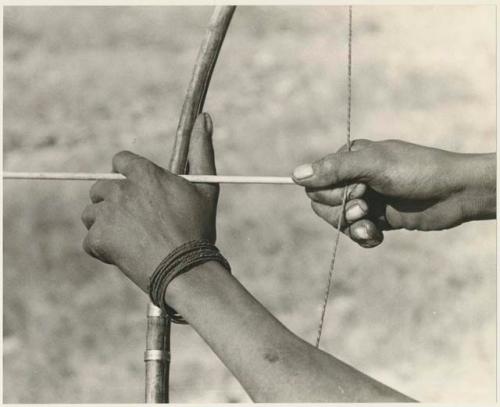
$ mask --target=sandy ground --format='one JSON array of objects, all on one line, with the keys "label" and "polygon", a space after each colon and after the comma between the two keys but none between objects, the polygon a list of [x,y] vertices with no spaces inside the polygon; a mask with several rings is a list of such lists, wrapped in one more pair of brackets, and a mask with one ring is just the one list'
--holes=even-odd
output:
[{"label": "sandy ground", "polygon": [[[187,81],[210,14],[210,8],[8,8],[4,12],[4,169],[20,171],[108,171],[113,153],[128,148],[166,165]],[[85,231],[78,217],[87,203],[88,183],[33,182],[4,182],[4,402],[141,402],[143,397],[143,362],[146,298],[116,270],[87,256],[80,247]],[[495,392],[495,221],[467,224],[450,231],[431,233],[391,232],[381,247],[366,251],[342,239],[323,341],[323,348],[376,378],[420,400],[430,402],[494,402]],[[215,72],[206,107],[215,119],[215,144],[220,174],[287,175],[297,165],[338,149],[345,136],[347,10],[342,7],[241,7],[236,13]],[[377,140],[395,138],[461,152],[490,152],[495,150],[495,8],[491,7],[377,7],[354,7],[353,108],[353,137]],[[279,319],[304,339],[313,342],[334,234],[331,228],[313,215],[303,191],[297,187],[223,186],[221,193],[217,242],[232,263],[235,274]],[[240,386],[190,327],[174,327],[171,397],[174,402],[222,402],[249,401]]]}]

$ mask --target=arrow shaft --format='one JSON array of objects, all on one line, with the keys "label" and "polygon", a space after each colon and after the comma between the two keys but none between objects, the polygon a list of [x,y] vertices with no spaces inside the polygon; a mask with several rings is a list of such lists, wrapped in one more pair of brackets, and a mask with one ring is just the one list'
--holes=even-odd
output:
[{"label": "arrow shaft", "polygon": [[[3,179],[32,180],[80,180],[84,181],[107,180],[121,180],[126,178],[122,174],[114,173],[97,173],[63,172],[3,172]],[[294,184],[292,177],[264,176],[242,176],[220,175],[178,175],[189,181],[195,183],[208,183],[231,184]]]}]

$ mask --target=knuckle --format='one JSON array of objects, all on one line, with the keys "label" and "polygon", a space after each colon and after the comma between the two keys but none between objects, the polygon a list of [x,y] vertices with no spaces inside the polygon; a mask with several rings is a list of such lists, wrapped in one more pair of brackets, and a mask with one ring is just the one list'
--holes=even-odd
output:
[{"label": "knuckle", "polygon": [[98,198],[100,192],[103,188],[103,183],[105,182],[101,180],[96,182],[91,186],[91,187],[89,191],[89,196],[91,200],[96,200],[94,199]]},{"label": "knuckle", "polygon": [[373,141],[366,139],[357,139],[351,142],[351,149],[355,150],[357,149],[364,148],[374,143],[373,142]]},{"label": "knuckle", "polygon": [[129,151],[123,150],[117,153],[112,157],[112,161],[113,167],[117,167],[118,166],[129,157]]},{"label": "knuckle", "polygon": [[319,197],[319,193],[316,191],[307,191],[306,194],[312,201],[317,201]]},{"label": "knuckle", "polygon": [[86,225],[89,223],[92,218],[93,210],[93,204],[90,204],[86,206],[82,212],[81,217],[81,221]]},{"label": "knuckle", "polygon": [[334,157],[332,154],[321,159],[314,164],[316,168],[315,167],[315,172],[318,171],[320,176],[324,177],[332,172],[334,168]]},{"label": "knuckle", "polygon": [[98,252],[100,243],[100,239],[98,238],[98,234],[96,230],[91,230],[87,235],[84,240],[83,243],[83,248],[85,252],[93,257],[98,257]]}]

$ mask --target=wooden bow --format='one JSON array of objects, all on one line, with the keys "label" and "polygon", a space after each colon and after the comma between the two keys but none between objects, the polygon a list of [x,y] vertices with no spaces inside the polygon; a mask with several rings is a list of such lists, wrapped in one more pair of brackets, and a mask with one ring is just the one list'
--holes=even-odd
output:
[{"label": "wooden bow", "polygon": [[[212,74],[228,28],[235,10],[236,6],[217,6],[213,13],[204,39],[200,48],[185,98],[178,125],[175,140],[174,149],[172,154],[169,168],[171,172],[182,175],[186,172],[189,147],[191,134],[196,118],[202,111]],[[147,317],[148,321],[147,326],[145,360],[146,375],[145,398],[146,403],[167,403],[169,399],[170,334],[171,328],[171,322],[157,306],[149,304]]]}]

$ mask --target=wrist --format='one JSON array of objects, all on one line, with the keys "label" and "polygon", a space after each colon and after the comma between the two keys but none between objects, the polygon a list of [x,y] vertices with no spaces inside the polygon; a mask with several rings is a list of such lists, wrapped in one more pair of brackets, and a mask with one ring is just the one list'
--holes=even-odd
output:
[{"label": "wrist", "polygon": [[193,268],[187,272],[177,277],[167,286],[165,294],[165,299],[171,307],[176,309],[181,315],[189,317],[190,312],[196,307],[198,302],[205,303],[205,297],[213,295],[217,295],[224,290],[224,286],[227,285],[228,280],[234,280],[234,278],[221,264],[216,261],[209,261]]},{"label": "wrist", "polygon": [[456,164],[455,172],[458,176],[458,181],[460,185],[460,190],[459,197],[463,221],[467,221],[493,219],[496,217],[496,154],[459,154],[455,164]]},{"label": "wrist", "polygon": [[[184,243],[174,249],[163,259],[150,276],[148,288],[150,298],[153,304],[163,309],[174,323],[178,323],[182,324],[187,322],[181,313],[173,306],[172,301],[166,298],[167,291],[170,284],[186,273],[191,273],[199,266],[212,262],[218,262],[226,273],[231,273],[230,265],[220,252],[217,247],[207,240],[202,239],[200,240],[192,240]],[[174,303],[178,290],[170,290],[174,295]],[[209,266],[204,269],[214,269],[214,267]],[[182,282],[189,279],[181,279]],[[183,284],[180,287],[187,285]]]}]

